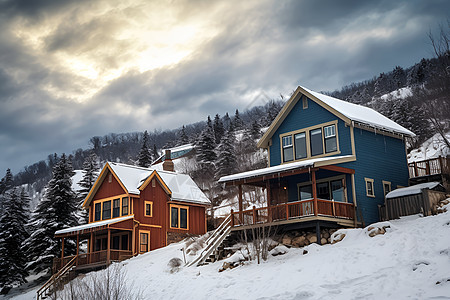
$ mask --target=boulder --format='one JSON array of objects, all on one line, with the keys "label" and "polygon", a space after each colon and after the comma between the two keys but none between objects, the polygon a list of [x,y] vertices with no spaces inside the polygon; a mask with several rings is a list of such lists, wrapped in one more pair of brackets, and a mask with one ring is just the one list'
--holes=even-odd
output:
[{"label": "boulder", "polygon": [[285,245],[291,245],[292,243],[292,238],[287,235],[284,235],[282,239],[281,243]]},{"label": "boulder", "polygon": [[333,234],[333,236],[331,238],[331,244],[334,244],[341,241],[345,238],[346,234],[344,233],[335,233],[337,234]]},{"label": "boulder", "polygon": [[306,237],[304,236],[299,236],[293,239],[292,240],[292,245],[295,247],[303,247],[305,244]]},{"label": "boulder", "polygon": [[321,244],[323,245],[327,244],[327,239],[325,238],[321,238]]},{"label": "boulder", "polygon": [[314,234],[309,234],[308,233],[307,238],[310,243],[317,243],[317,236]]}]

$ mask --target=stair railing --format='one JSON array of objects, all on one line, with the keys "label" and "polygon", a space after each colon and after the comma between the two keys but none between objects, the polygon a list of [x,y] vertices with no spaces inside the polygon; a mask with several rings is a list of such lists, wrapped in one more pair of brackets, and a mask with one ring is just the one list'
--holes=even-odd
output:
[{"label": "stair railing", "polygon": [[217,248],[229,234],[231,230],[231,221],[232,215],[230,214],[206,241],[207,246],[205,247],[197,258],[188,264],[188,266],[196,265],[197,266],[203,263]]},{"label": "stair railing", "polygon": [[78,256],[74,256],[68,263],[55,274],[51,276],[51,277],[37,292],[37,300],[41,300],[48,293],[52,287],[56,288],[56,286],[64,275],[71,270],[71,269],[76,262]]}]

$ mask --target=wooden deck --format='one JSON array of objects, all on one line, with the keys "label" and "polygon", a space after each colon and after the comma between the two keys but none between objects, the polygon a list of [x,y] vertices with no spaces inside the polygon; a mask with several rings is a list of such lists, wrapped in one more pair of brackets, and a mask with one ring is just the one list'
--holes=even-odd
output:
[{"label": "wooden deck", "polygon": [[109,250],[109,256],[108,254],[108,250],[103,250],[90,253],[82,253],[77,255],[71,256],[67,256],[63,258],[55,258],[53,261],[53,274],[55,274],[62,268],[70,261],[76,256],[75,265],[74,263],[75,268],[79,270],[84,269],[95,268],[105,266],[110,264],[110,262],[115,262],[122,261],[129,258],[133,256],[131,251],[121,250]]},{"label": "wooden deck", "polygon": [[437,157],[439,158],[434,158],[426,160],[419,161],[408,163],[409,174],[410,178],[420,177],[433,175],[448,174],[450,173],[450,158],[444,157]]},{"label": "wooden deck", "polygon": [[355,208],[353,203],[340,202],[320,199],[310,199],[301,201],[291,202],[280,204],[274,206],[258,208],[254,207],[251,209],[238,212],[231,211],[232,218],[231,221],[232,230],[240,230],[245,228],[249,228],[257,226],[281,225],[301,222],[316,221],[327,221],[334,222],[340,225],[348,227],[354,227],[357,225],[355,221]]}]

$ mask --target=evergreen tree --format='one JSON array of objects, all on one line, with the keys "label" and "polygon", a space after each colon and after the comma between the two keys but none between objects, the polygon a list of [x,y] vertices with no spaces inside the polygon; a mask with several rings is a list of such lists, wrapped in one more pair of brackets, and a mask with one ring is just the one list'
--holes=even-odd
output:
[{"label": "evergreen tree", "polygon": [[232,124],[231,119],[229,116],[228,111],[223,118],[223,122],[224,130],[228,131],[230,130],[231,122]]},{"label": "evergreen tree", "polygon": [[259,123],[255,120],[256,121],[253,121],[251,126],[250,133],[251,137],[255,140],[259,139],[260,135],[260,131],[261,131]]},{"label": "evergreen tree", "polygon": [[207,124],[200,136],[199,140],[197,144],[197,159],[200,163],[204,164],[213,163],[216,159],[216,155],[214,151],[215,147],[215,139],[213,130],[210,117],[208,116]]},{"label": "evergreen tree", "polygon": [[13,187],[13,176],[10,169],[8,168],[4,177],[2,178],[0,188],[0,194],[2,194],[7,191]]},{"label": "evergreen tree", "polygon": [[220,117],[219,114],[216,114],[214,119],[214,123],[213,128],[215,139],[216,144],[219,144],[225,132],[224,127],[224,126]]},{"label": "evergreen tree", "polygon": [[184,125],[183,125],[181,130],[179,142],[179,145],[184,145],[189,143],[189,139],[186,133],[186,130]]},{"label": "evergreen tree", "polygon": [[[77,206],[75,193],[71,190],[73,172],[71,164],[66,158],[64,153],[58,163],[53,167],[52,178],[47,185],[44,197],[37,206],[31,218],[29,226],[32,232],[29,238],[25,241],[26,247],[26,251],[29,261],[27,268],[30,271],[40,272],[45,270],[50,272],[52,264],[53,258],[61,256],[61,239],[55,239],[54,235],[57,230],[71,227],[78,224],[76,214]],[[76,247],[74,241],[65,239],[65,257],[75,253]]]},{"label": "evergreen tree", "polygon": [[238,130],[242,129],[243,123],[243,122],[240,117],[238,109],[236,109],[234,118],[233,122],[233,126],[234,130]]},{"label": "evergreen tree", "polygon": [[237,164],[234,146],[234,136],[233,132],[228,131],[223,137],[221,142],[218,147],[218,157],[216,166],[217,168],[217,173],[218,177],[225,176],[231,174],[236,170]]},{"label": "evergreen tree", "polygon": [[25,268],[26,266],[26,257],[23,252],[23,246],[24,242],[27,237],[27,233],[24,226],[27,221],[26,205],[24,203],[27,197],[22,193],[24,193],[23,189],[20,197],[15,189],[6,192],[5,209],[0,220],[0,289],[4,290],[17,286],[26,282],[25,278],[28,274]]},{"label": "evergreen tree", "polygon": [[89,217],[87,210],[83,209],[82,205],[84,201],[95,182],[98,176],[99,167],[97,162],[98,158],[93,151],[85,160],[83,164],[83,171],[82,169],[83,177],[78,183],[81,188],[78,192],[78,196],[79,202],[78,206],[79,208],[79,214],[80,216],[79,223],[82,224],[88,223]]},{"label": "evergreen tree", "polygon": [[149,136],[147,131],[145,131],[143,137],[143,141],[141,149],[138,156],[138,166],[142,167],[146,167],[146,168],[150,166],[152,162],[152,159],[151,154],[149,150],[148,145]]},{"label": "evergreen tree", "polygon": [[153,147],[152,151],[152,155],[154,159],[154,160],[158,159],[160,155],[157,150],[156,144],[154,144]]}]

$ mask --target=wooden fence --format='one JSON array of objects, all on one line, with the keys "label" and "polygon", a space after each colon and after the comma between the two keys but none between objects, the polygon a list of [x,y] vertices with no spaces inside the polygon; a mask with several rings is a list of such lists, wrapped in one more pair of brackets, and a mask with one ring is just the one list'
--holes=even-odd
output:
[{"label": "wooden fence", "polygon": [[434,158],[426,160],[408,163],[409,174],[410,178],[425,176],[431,175],[446,174],[450,174],[450,158],[444,157],[437,157],[439,158]]}]

